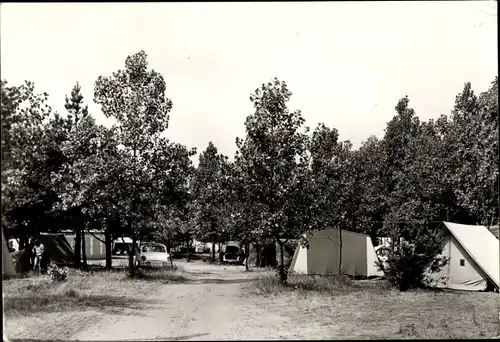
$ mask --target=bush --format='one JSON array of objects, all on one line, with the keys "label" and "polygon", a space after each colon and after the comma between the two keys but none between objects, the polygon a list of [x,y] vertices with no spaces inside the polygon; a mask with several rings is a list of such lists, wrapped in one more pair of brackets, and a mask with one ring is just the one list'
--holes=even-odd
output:
[{"label": "bush", "polygon": [[60,268],[56,265],[54,264],[50,264],[48,268],[47,275],[53,280],[51,281],[59,282],[63,282],[67,280],[68,272],[68,267]]},{"label": "bush", "polygon": [[[411,243],[404,240],[388,249],[388,257],[385,263],[377,262],[379,268],[384,271],[386,277],[389,283],[401,291],[405,291],[414,288],[424,288],[429,286],[431,280],[429,272],[433,273],[439,271],[449,261],[444,257],[437,257],[442,251],[442,241],[438,232],[433,232],[426,229],[418,229],[414,234]],[[392,236],[398,236],[401,231],[399,227],[395,227]],[[393,239],[394,242],[400,239]]]}]

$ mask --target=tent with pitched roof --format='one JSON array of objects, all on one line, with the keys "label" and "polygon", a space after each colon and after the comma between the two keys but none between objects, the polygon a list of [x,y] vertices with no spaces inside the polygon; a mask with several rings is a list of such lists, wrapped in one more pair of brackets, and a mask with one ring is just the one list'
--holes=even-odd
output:
[{"label": "tent with pitched roof", "polygon": [[498,239],[484,226],[467,225],[447,222],[443,222],[441,226],[441,233],[444,240],[444,247],[441,255],[449,259],[448,264],[439,271],[429,274],[433,281],[432,285],[436,287],[460,290],[477,291],[484,291],[491,287],[498,289],[500,284],[500,244]]},{"label": "tent with pitched roof", "polygon": [[299,244],[297,247],[288,272],[304,274],[334,275],[339,273],[339,264],[341,264],[341,269],[343,274],[359,277],[381,277],[385,274],[377,267],[376,263],[378,258],[369,235],[344,230],[334,229],[327,229],[323,230],[318,230],[305,234],[309,247],[309,249]]}]

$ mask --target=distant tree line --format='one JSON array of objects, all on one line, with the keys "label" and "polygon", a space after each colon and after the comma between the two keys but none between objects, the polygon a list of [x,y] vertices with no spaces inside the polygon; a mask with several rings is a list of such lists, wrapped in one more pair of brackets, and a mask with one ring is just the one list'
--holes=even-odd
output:
[{"label": "distant tree line", "polygon": [[[237,150],[233,161],[221,154],[211,141],[199,157],[199,165],[195,168],[191,161],[197,150],[168,140],[162,134],[167,130],[173,103],[167,96],[166,82],[161,74],[148,68],[147,55],[142,51],[126,58],[125,68],[107,76],[99,76],[95,82],[94,99],[106,117],[114,118],[116,123],[109,128],[96,123],[84,102],[78,82],[65,99],[66,114],[56,113],[48,104],[48,94],[37,94],[31,82],[16,86],[1,82],[2,142],[2,227],[8,235],[20,237],[22,249],[28,238],[43,232],[55,232],[70,229],[76,234],[75,265],[81,265],[81,236],[94,229],[105,232],[107,248],[115,237],[128,236],[134,240],[155,239],[166,243],[169,248],[180,242],[194,238],[215,243],[232,239],[247,243],[275,239],[283,250],[284,240],[299,238],[304,232],[327,227],[335,227],[380,236],[402,237],[411,242],[425,245],[424,230],[434,235],[436,228],[432,223],[445,220],[453,222],[490,225],[498,222],[498,80],[496,76],[487,92],[476,95],[468,82],[457,97],[451,113],[436,120],[420,121],[406,96],[397,102],[394,118],[388,123],[383,138],[371,136],[356,151],[349,141],[340,141],[337,129],[321,123],[310,133],[301,112],[288,110],[287,103],[292,95],[285,82],[274,79],[258,88],[249,96],[255,110],[245,121],[246,137],[236,139]],[[130,254],[130,274],[134,276],[133,249]],[[280,277],[286,282],[286,272],[281,261]],[[107,267],[111,267],[111,252],[107,257]]]}]

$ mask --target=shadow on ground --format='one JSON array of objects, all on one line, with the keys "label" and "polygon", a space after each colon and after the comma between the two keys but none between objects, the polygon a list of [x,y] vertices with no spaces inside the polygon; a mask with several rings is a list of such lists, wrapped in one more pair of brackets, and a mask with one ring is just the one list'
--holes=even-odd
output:
[{"label": "shadow on ground", "polygon": [[229,279],[209,278],[202,278],[198,279],[189,279],[185,281],[183,281],[183,283],[192,284],[230,284],[247,283],[255,281],[255,279],[247,278],[249,279]]},{"label": "shadow on ground", "polygon": [[[130,339],[132,340],[124,339],[120,340],[120,342],[123,341],[123,342],[128,341],[138,341],[142,342],[155,341],[180,341],[205,336],[210,334],[207,333],[199,333],[195,334],[171,337],[159,337],[151,339]],[[9,339],[9,341],[16,342],[39,342],[46,341],[48,340],[28,339],[17,339],[13,338],[15,339]],[[71,340],[74,341],[80,341],[78,340]]]},{"label": "shadow on ground", "polygon": [[123,296],[99,295],[78,295],[74,296],[62,295],[53,295],[49,296],[4,297],[4,313],[8,316],[17,314],[31,314],[39,312],[62,312],[75,311],[98,310],[107,313],[122,315],[140,315],[140,310],[145,310],[151,305],[160,304],[163,302],[158,300],[139,299]]}]

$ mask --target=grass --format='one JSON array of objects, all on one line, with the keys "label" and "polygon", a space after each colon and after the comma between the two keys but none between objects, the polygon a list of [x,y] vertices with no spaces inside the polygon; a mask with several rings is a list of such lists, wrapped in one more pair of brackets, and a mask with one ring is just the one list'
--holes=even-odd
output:
[{"label": "grass", "polygon": [[140,297],[155,291],[160,284],[175,282],[181,282],[185,280],[182,268],[174,267],[174,269],[150,270],[140,270],[137,279],[129,279],[126,270],[106,271],[94,269],[86,272],[71,269],[66,282],[54,282],[47,276],[32,276],[25,278],[7,280],[2,282],[4,295],[3,311],[7,317],[18,316],[27,316],[38,313],[94,310],[110,312],[121,312],[125,309],[137,309],[149,303]]},{"label": "grass", "polygon": [[153,281],[159,282],[164,284],[171,283],[180,283],[187,282],[189,278],[185,277],[185,272],[183,268],[178,266],[174,266],[174,268],[170,269],[150,269],[144,268],[139,270],[138,279]]},{"label": "grass", "polygon": [[363,289],[369,289],[375,292],[385,292],[389,289],[385,282],[357,282],[346,276],[340,276],[300,275],[294,274],[289,276],[286,285],[280,282],[275,274],[269,273],[262,273],[256,277],[254,293],[267,296],[288,293],[294,293],[300,295],[307,295],[308,293],[321,294],[328,294],[332,295],[349,293]]},{"label": "grass", "polygon": [[383,281],[355,281],[342,277],[330,277],[295,275],[289,276],[288,285],[281,284],[275,275],[265,274],[256,279],[254,283],[245,292],[251,291],[262,304],[287,316],[297,325],[309,330],[317,336],[328,339],[417,338],[421,339],[450,338],[490,338],[500,335],[500,296],[496,293],[418,290],[402,292],[392,289]]}]

